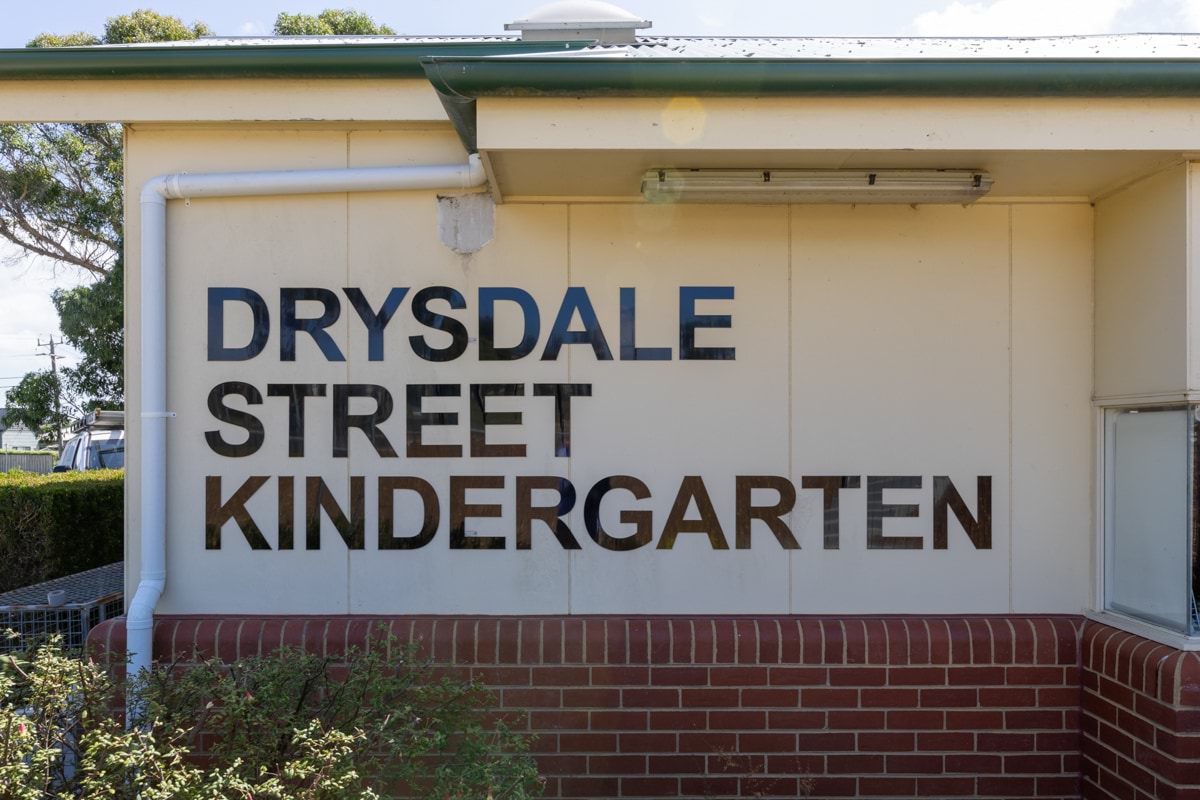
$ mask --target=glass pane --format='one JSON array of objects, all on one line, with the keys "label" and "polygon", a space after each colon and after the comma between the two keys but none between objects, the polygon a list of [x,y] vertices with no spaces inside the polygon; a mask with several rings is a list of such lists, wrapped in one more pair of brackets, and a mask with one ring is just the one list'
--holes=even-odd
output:
[{"label": "glass pane", "polygon": [[89,448],[88,463],[88,469],[116,469],[124,467],[124,440],[114,439],[92,441]]},{"label": "glass pane", "polygon": [[1113,410],[1107,411],[1106,464],[1106,512],[1105,583],[1107,608],[1188,633],[1190,620],[1190,572],[1191,560],[1189,500],[1190,414],[1188,408]]}]

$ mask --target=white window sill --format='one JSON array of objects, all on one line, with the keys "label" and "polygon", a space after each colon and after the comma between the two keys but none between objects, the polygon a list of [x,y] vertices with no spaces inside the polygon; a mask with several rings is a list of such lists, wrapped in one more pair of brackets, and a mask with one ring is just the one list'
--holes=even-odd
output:
[{"label": "white window sill", "polygon": [[1189,636],[1162,628],[1118,613],[1107,611],[1084,611],[1086,619],[1109,626],[1182,651],[1200,651],[1200,636]]}]

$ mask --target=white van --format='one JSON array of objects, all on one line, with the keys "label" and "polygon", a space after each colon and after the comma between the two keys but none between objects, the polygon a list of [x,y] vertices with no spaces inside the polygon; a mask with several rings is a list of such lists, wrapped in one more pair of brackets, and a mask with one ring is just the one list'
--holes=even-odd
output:
[{"label": "white van", "polygon": [[83,418],[75,427],[75,434],[65,445],[53,472],[99,469],[119,469],[125,466],[125,453],[124,412],[97,410]]}]

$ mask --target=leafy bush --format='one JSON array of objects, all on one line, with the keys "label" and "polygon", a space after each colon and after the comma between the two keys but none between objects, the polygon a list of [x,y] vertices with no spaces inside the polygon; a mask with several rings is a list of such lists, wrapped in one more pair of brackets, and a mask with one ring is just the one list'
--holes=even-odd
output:
[{"label": "leafy bush", "polygon": [[[226,798],[273,800],[369,800],[394,793],[417,797],[523,800],[538,795],[541,786],[525,740],[501,724],[484,727],[490,696],[477,684],[435,676],[411,649],[380,639],[366,652],[351,651],[337,662],[287,648],[270,657],[246,659],[227,667],[213,662],[189,668],[162,667],[133,687],[114,684],[104,666],[73,659],[54,644],[33,648],[21,661],[11,658],[0,676],[0,795],[15,800],[57,800],[74,797],[120,800],[215,800]],[[129,690],[142,712],[129,730],[112,711],[112,700]],[[204,764],[195,759],[205,742]]]},{"label": "leafy bush", "polygon": [[17,472],[0,473],[0,591],[6,591],[111,563],[123,559],[124,473],[118,470],[94,470],[41,475]]}]

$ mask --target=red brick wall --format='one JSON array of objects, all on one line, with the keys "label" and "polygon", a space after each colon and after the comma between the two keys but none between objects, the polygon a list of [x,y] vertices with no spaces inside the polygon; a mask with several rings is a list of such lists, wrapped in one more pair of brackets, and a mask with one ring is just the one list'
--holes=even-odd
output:
[{"label": "red brick wall", "polygon": [[[187,657],[194,651],[228,660],[271,651],[284,642],[335,655],[384,627],[401,639],[419,641],[436,660],[481,676],[496,689],[502,706],[528,711],[527,729],[537,734],[536,750],[550,798],[798,797],[802,775],[813,776],[816,797],[1071,798],[1079,797],[1080,619],[1068,617],[1018,617],[923,619],[701,618],[395,618],[389,619],[165,618],[157,620],[155,638],[158,658]],[[91,641],[119,650],[125,648],[122,620],[95,629]]]},{"label": "red brick wall", "polygon": [[1110,800],[1200,800],[1200,655],[1182,652],[1109,627],[1088,622],[1082,632],[1081,653],[1083,672],[1083,797]]}]

